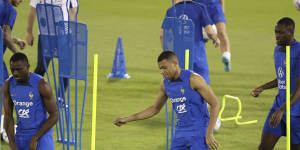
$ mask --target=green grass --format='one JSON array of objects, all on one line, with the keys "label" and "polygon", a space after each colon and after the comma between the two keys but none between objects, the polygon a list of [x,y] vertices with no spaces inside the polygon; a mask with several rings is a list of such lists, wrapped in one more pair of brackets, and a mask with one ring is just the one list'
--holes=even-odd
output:
[{"label": "green grass", "polygon": [[[160,150],[165,149],[165,136],[166,125],[164,108],[157,116],[147,120],[129,123],[119,128],[111,124],[116,117],[130,115],[147,107],[153,103],[159,88],[159,83],[162,78],[157,67],[156,58],[161,51],[159,37],[159,30],[167,8],[171,5],[171,1],[161,0],[144,1],[138,0],[125,1],[121,0],[108,1],[88,0],[80,1],[79,20],[88,25],[89,32],[88,63],[88,89],[86,101],[86,110],[84,120],[83,137],[82,141],[84,150],[90,149],[91,138],[92,92],[93,54],[97,53],[100,55],[98,80],[97,125],[96,150]],[[210,67],[211,86],[220,101],[223,95],[228,94],[239,97],[242,102],[243,109],[241,121],[258,120],[257,124],[237,126],[232,122],[223,122],[220,130],[216,135],[216,139],[220,142],[222,150],[257,150],[263,125],[277,91],[273,90],[266,91],[258,98],[254,98],[249,95],[250,90],[258,85],[274,79],[275,75],[273,61],[273,49],[275,45],[274,32],[275,23],[282,17],[287,16],[292,17],[296,23],[296,38],[300,39],[299,31],[300,25],[299,11],[294,8],[291,1],[254,0],[250,1],[231,0],[226,2],[226,15],[228,23],[228,34],[230,38],[232,50],[232,72],[225,73],[221,62],[219,49],[214,49],[210,42],[207,47],[208,62]],[[116,44],[118,36],[122,37],[123,41],[127,71],[133,78],[121,80],[110,80],[105,77],[110,73]],[[24,1],[18,9],[18,15],[12,35],[25,39],[26,35],[27,18],[29,9],[28,1]],[[27,48],[23,51],[29,56],[32,72],[36,65],[37,24],[35,26],[35,45]],[[223,115],[229,116],[234,115],[237,110],[237,103],[229,102]],[[285,149],[285,138],[282,138],[276,146],[277,150]],[[6,52],[5,57],[6,62],[11,57],[11,52]],[[56,149],[62,149],[61,144],[55,144]],[[2,144],[2,149],[9,149],[7,144]]]}]

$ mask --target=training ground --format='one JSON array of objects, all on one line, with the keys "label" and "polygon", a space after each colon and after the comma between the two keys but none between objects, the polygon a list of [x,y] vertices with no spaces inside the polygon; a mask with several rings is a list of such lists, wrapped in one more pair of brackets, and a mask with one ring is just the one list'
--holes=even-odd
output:
[{"label": "training ground", "polygon": [[[114,126],[113,121],[116,117],[129,115],[148,107],[153,103],[159,88],[159,84],[162,79],[156,63],[157,57],[161,50],[159,38],[161,24],[167,8],[171,6],[171,0],[114,0],[110,1],[88,0],[80,0],[79,21],[87,24],[89,31],[88,58],[88,89],[86,101],[82,145],[84,150],[90,149],[91,141],[92,96],[93,54],[98,53],[99,57],[98,91],[96,145],[96,150],[164,150],[166,142],[166,131],[165,108],[156,116],[147,120],[129,123],[121,127]],[[211,86],[220,101],[225,93],[239,97],[242,102],[243,109],[241,121],[258,120],[257,124],[237,126],[232,122],[223,122],[220,131],[215,135],[221,146],[221,150],[253,150],[257,149],[265,119],[272,105],[277,89],[265,91],[259,98],[252,98],[249,93],[251,89],[261,84],[276,78],[273,60],[273,51],[275,44],[274,26],[281,17],[287,16],[293,18],[296,23],[296,39],[300,40],[300,12],[293,7],[292,0],[275,1],[271,0],[227,0],[226,5],[226,14],[228,25],[228,34],[230,38],[232,50],[232,72],[224,73],[220,50],[212,47],[211,40],[207,45],[207,53],[210,72]],[[120,35],[122,37],[124,49],[127,72],[132,79],[112,80],[105,78],[111,71],[117,39]],[[28,0],[19,5],[17,18],[12,34],[17,37],[25,39],[26,35],[27,18],[29,10],[29,2]],[[37,23],[34,27],[35,42],[33,47],[28,46],[23,52],[29,56],[31,67],[29,71],[33,71],[36,65],[37,49]],[[228,116],[236,114],[237,109],[237,103],[228,101],[224,115]],[[286,146],[286,138],[282,138],[276,146],[275,150],[284,150]],[[7,63],[12,54],[8,49],[5,58]],[[61,144],[55,143],[55,149],[63,149]],[[9,149],[8,145],[2,143],[2,149]],[[55,140],[57,134],[54,132]]]}]

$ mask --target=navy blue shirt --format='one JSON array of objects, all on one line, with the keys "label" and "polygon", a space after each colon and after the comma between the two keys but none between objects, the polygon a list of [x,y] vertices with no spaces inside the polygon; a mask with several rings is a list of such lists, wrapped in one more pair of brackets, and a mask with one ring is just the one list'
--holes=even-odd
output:
[{"label": "navy blue shirt", "polygon": [[17,118],[17,135],[19,131],[20,133],[24,132],[35,132],[40,129],[40,128],[47,119],[47,111],[44,105],[43,99],[42,98],[39,92],[39,88],[38,88],[40,80],[42,80],[41,76],[34,73],[30,73],[30,79],[26,82],[25,83],[21,83],[17,82],[15,78],[12,75],[9,79],[9,93],[14,104],[16,110]]},{"label": "navy blue shirt", "polygon": [[[274,61],[278,84],[278,93],[275,100],[273,108],[276,109],[280,108],[282,105],[286,103],[286,52],[281,50],[283,46],[276,46],[274,52]],[[300,76],[300,42],[299,42],[295,40],[291,45],[290,48],[290,93],[293,93],[295,90],[295,86],[296,78]],[[291,107],[291,116],[300,116],[300,101],[298,101],[295,105]]]},{"label": "navy blue shirt", "polygon": [[164,79],[164,84],[165,92],[168,97],[169,98],[176,113],[177,117],[176,130],[176,135],[180,134],[183,136],[192,136],[196,134],[202,134],[201,136],[205,135],[206,129],[208,125],[209,119],[209,115],[206,102],[201,96],[199,92],[191,88],[190,81],[190,77],[194,72],[187,70],[183,70],[180,74],[179,78],[173,81]]}]

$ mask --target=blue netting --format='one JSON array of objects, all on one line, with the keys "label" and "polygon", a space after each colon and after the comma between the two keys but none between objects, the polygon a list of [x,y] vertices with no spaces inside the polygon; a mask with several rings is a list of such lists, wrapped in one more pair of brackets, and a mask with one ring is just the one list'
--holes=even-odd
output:
[{"label": "blue netting", "polygon": [[88,32],[86,24],[73,22],[74,21],[63,21],[58,24],[58,37],[59,59],[59,76],[62,77],[71,78],[81,80],[86,80],[87,74],[87,46]]},{"label": "blue netting", "polygon": [[175,52],[178,57],[179,61],[180,67],[184,69],[185,67],[185,50],[189,50],[190,51],[189,56],[189,69],[191,69],[192,71],[193,66],[194,58],[193,60],[194,52],[194,35],[195,29],[193,21],[189,19],[187,20],[178,18],[170,17],[166,17],[163,26],[164,33],[163,34],[163,49],[165,50],[169,50]]},{"label": "blue netting", "polygon": [[40,38],[44,57],[58,57],[57,38],[57,26],[56,26],[58,22],[63,21],[63,13],[61,7],[59,6],[48,4],[37,4],[36,9],[38,22],[40,34]]},{"label": "blue netting", "polygon": [[4,76],[4,67],[3,52],[4,51],[3,47],[4,49],[3,44],[3,32],[1,26],[0,29],[0,85],[1,87],[4,83],[4,79],[5,81]]}]

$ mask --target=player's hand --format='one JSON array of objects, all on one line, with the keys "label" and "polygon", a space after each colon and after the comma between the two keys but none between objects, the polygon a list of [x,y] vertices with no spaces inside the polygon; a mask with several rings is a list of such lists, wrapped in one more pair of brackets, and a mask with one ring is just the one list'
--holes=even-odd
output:
[{"label": "player's hand", "polygon": [[38,140],[34,135],[32,138],[29,146],[29,150],[36,150],[38,142]]},{"label": "player's hand", "polygon": [[127,117],[120,117],[116,119],[115,118],[114,124],[117,126],[121,126],[127,123]]},{"label": "player's hand", "polygon": [[207,133],[206,136],[206,143],[210,149],[215,150],[219,148],[221,146],[219,144],[214,137],[213,134],[209,133]]},{"label": "player's hand", "polygon": [[231,70],[231,53],[227,51],[225,52],[224,52],[221,58],[222,62],[224,65],[224,71],[226,72],[230,72]]},{"label": "player's hand", "polygon": [[258,97],[263,90],[263,88],[259,87],[258,88],[252,89],[250,93],[253,97]]},{"label": "player's hand", "polygon": [[16,43],[19,47],[22,51],[26,46],[26,44],[24,40],[18,39],[17,39]]},{"label": "player's hand", "polygon": [[213,40],[213,45],[214,43],[216,49],[217,48],[220,46],[220,40],[218,38],[215,40]]},{"label": "player's hand", "polygon": [[26,41],[28,45],[32,46],[34,42],[34,38],[32,33],[28,33],[26,39]]},{"label": "player's hand", "polygon": [[11,145],[10,143],[10,149],[13,150],[18,150],[17,146],[15,145],[17,144],[13,144]]},{"label": "player's hand", "polygon": [[273,128],[277,127],[280,123],[284,113],[285,112],[280,109],[277,110],[277,111],[272,114],[269,122],[269,125]]}]

